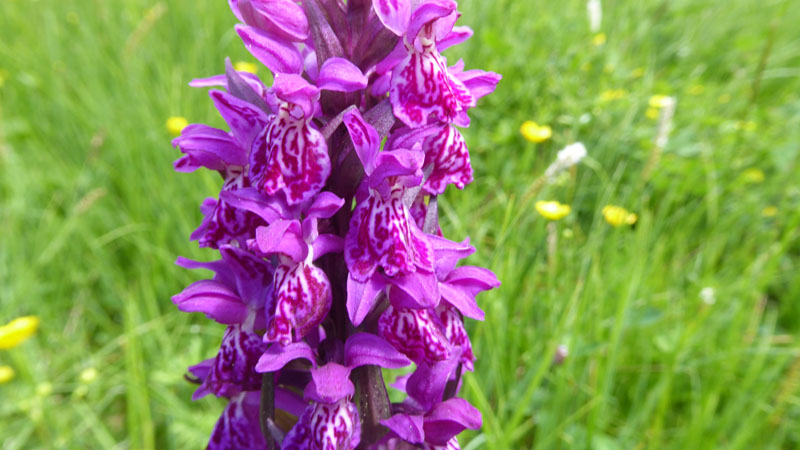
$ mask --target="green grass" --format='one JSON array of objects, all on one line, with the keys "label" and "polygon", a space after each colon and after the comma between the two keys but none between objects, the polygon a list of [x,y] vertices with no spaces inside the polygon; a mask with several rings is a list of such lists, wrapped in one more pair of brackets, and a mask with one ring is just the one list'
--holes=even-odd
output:
[{"label": "green grass", "polygon": [[[504,284],[479,299],[488,320],[469,325],[478,361],[461,392],[484,413],[484,428],[461,437],[464,448],[706,449],[800,448],[800,208],[800,10],[789,0],[604,2],[605,45],[593,46],[582,2],[462,0],[463,22],[476,30],[472,41],[448,53],[451,62],[463,56],[468,68],[482,67],[505,75],[497,91],[471,113],[473,126],[466,131],[477,179],[463,192],[450,190],[441,203],[445,235],[458,240],[470,235],[479,252],[469,262],[491,267]],[[224,403],[211,398],[190,402],[193,386],[182,379],[186,366],[213,355],[223,330],[205,319],[178,313],[168,298],[199,276],[172,265],[177,255],[206,259],[214,257],[186,239],[200,219],[198,204],[220,186],[211,174],[175,174],[170,163],[178,156],[163,125],[169,115],[183,115],[195,122],[222,124],[204,91],[185,86],[190,78],[222,72],[224,56],[251,61],[232,29],[235,20],[223,0],[5,0],[0,3],[0,177],[0,323],[28,313],[42,317],[38,335],[17,348],[0,352],[0,363],[14,367],[18,377],[0,387],[0,449],[63,448],[197,448],[203,446]],[[553,226],[557,249],[548,257],[548,226],[523,196],[561,147],[578,139],[586,144],[591,158],[559,183],[544,188],[536,197],[572,204],[573,213]],[[647,177],[657,125],[644,114],[652,94],[671,94],[679,99],[671,140]],[[622,205],[640,216],[635,227],[611,228],[599,212],[608,203]],[[527,143],[518,133],[519,125],[528,118],[554,127],[553,139],[542,144]],[[550,364],[557,346],[564,344],[571,352],[562,366]],[[603,103],[598,97],[608,89],[626,89],[625,98]],[[748,183],[742,173],[756,167],[767,175],[762,183]],[[81,371],[94,366],[100,377],[88,384],[80,380]],[[714,288],[717,301],[709,306],[698,294],[704,287]],[[779,208],[776,217],[761,216],[768,204]]]}]

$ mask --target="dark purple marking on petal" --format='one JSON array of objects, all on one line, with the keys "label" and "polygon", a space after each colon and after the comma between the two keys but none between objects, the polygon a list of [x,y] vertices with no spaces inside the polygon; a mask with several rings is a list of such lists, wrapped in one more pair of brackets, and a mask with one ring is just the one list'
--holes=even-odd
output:
[{"label": "dark purple marking on petal", "polygon": [[443,125],[438,128],[438,132],[428,137],[423,144],[423,149],[425,153],[425,165],[433,164],[433,169],[424,186],[425,190],[432,194],[442,194],[448,184],[453,184],[460,189],[473,181],[473,173],[467,148],[461,133],[453,125]]},{"label": "dark purple marking on petal", "polygon": [[229,126],[234,137],[239,145],[243,149],[250,149],[255,138],[259,134],[266,124],[268,118],[265,112],[249,103],[223,91],[213,90],[208,92],[220,114]]},{"label": "dark purple marking on petal", "polygon": [[208,450],[263,450],[267,446],[260,429],[259,417],[260,394],[257,390],[253,392],[243,392],[230,400],[212,432],[208,446]]},{"label": "dark purple marking on petal", "polygon": [[330,309],[332,301],[332,296],[330,282],[323,271],[309,262],[303,262],[293,265],[280,264],[275,270],[275,279],[273,299],[269,307],[271,315],[264,338],[267,342],[279,342],[285,346],[293,341],[301,339],[319,325]]},{"label": "dark purple marking on petal", "polygon": [[463,364],[464,368],[469,371],[473,371],[475,358],[472,349],[471,343],[460,314],[454,307],[444,304],[440,304],[436,309],[436,313],[444,327],[445,335],[450,343],[454,348],[460,348],[461,354],[459,362]]},{"label": "dark purple marking on petal", "polygon": [[203,383],[197,390],[193,396],[194,401],[209,393],[222,397],[232,397],[243,391],[254,391],[260,389],[262,376],[255,371],[256,364],[267,346],[258,334],[245,330],[239,325],[232,325],[227,328],[223,337],[220,349],[208,374]]},{"label": "dark purple marking on petal", "polygon": [[418,364],[432,364],[436,362],[446,360],[450,355],[452,348],[442,329],[442,325],[432,310],[426,309],[397,308],[390,306],[381,316],[378,322],[378,329],[382,337],[398,350]]},{"label": "dark purple marking on petal", "polygon": [[357,448],[361,438],[361,425],[357,406],[345,398],[333,404],[323,403],[316,403],[309,405],[294,427],[287,434],[282,445],[282,450],[312,450],[322,449],[326,450],[353,449]]},{"label": "dark purple marking on petal", "polygon": [[430,273],[433,271],[433,251],[430,244],[423,234],[419,232],[402,200],[402,189],[394,189],[385,201],[377,191],[371,191],[369,197],[357,205],[353,214],[345,243],[345,258],[354,280],[364,282],[370,278],[378,266],[382,267],[385,274],[389,277],[411,273],[419,270]]},{"label": "dark purple marking on petal", "polygon": [[257,187],[272,196],[281,191],[285,192],[287,202],[292,206],[311,199],[322,189],[331,171],[331,164],[325,139],[317,129],[312,127],[308,119],[297,119],[291,116],[288,106],[282,106],[279,115],[274,117],[255,141],[250,156],[251,165],[250,170],[253,182]]},{"label": "dark purple marking on petal", "polygon": [[353,109],[344,114],[343,121],[348,131],[359,159],[364,167],[364,171],[368,175],[374,170],[378,153],[380,149],[380,137],[377,131],[368,123],[364,119],[358,109]]},{"label": "dark purple marking on petal", "polygon": [[395,115],[407,125],[413,128],[423,126],[428,123],[428,117],[432,115],[441,122],[450,123],[459,122],[461,113],[475,104],[475,99],[463,83],[448,72],[445,59],[437,52],[434,41],[424,41],[421,52],[413,48],[408,48],[408,56],[393,69],[391,82],[390,97]]}]

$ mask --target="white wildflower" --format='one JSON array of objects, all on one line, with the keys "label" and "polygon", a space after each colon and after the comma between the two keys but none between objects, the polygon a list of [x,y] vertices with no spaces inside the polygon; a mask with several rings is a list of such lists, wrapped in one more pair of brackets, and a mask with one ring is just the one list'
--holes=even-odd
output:
[{"label": "white wildflower", "polygon": [[552,180],[560,174],[571,167],[579,163],[587,154],[585,146],[582,143],[578,142],[569,145],[557,153],[556,159],[546,170],[544,175],[547,179]]}]

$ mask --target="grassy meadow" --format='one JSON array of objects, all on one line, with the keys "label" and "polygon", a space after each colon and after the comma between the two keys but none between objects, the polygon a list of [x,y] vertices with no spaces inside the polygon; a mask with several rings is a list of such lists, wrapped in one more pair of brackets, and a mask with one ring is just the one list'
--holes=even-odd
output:
[{"label": "grassy meadow", "polygon": [[[800,30],[800,8],[795,0],[690,0],[604,1],[602,35],[589,31],[585,1],[461,0],[462,22],[476,30],[472,40],[446,53],[451,64],[463,56],[467,68],[482,68],[504,74],[498,89],[471,111],[472,126],[464,131],[475,170],[475,182],[462,191],[450,188],[440,203],[444,234],[457,241],[469,235],[478,251],[469,261],[495,270],[504,285],[478,298],[487,321],[468,323],[477,359],[475,372],[466,376],[462,394],[483,412],[484,427],[459,439],[464,449],[800,449]],[[190,401],[194,387],[183,379],[186,367],[215,354],[223,329],[202,317],[177,312],[169,297],[203,276],[173,265],[178,255],[209,261],[215,252],[199,249],[187,237],[200,221],[199,202],[218,191],[220,179],[208,173],[177,174],[170,163],[179,156],[164,125],[170,115],[223,126],[205,90],[187,87],[189,79],[223,72],[224,57],[253,62],[233,30],[235,20],[224,0],[1,0],[0,5],[0,325],[25,314],[41,317],[38,334],[14,349],[0,351],[0,364],[12,367],[17,376],[0,386],[0,449],[178,449],[203,447],[224,403],[215,398]],[[545,186],[536,183],[559,149],[572,142],[583,141],[590,155],[568,174]],[[663,149],[655,144],[661,111],[648,105],[654,94],[677,99],[672,130]],[[536,200],[557,200],[572,207],[569,216],[551,223],[533,209]],[[639,216],[634,226],[611,227],[601,212],[609,204],[622,206]],[[519,128],[526,119],[552,127],[552,137],[538,144],[523,139]],[[570,353],[560,365],[552,364],[559,345]]]}]

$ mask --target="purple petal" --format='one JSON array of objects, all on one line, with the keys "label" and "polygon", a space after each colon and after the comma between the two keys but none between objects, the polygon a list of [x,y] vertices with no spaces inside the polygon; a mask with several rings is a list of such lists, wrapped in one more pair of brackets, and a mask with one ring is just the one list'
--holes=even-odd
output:
[{"label": "purple petal", "polygon": [[221,347],[208,374],[203,383],[197,390],[193,396],[194,401],[209,393],[213,393],[217,396],[232,397],[243,391],[259,390],[262,382],[260,374],[255,371],[255,366],[259,358],[266,348],[259,335],[242,329],[241,325],[234,325],[227,328],[223,337]]},{"label": "purple petal", "polygon": [[452,241],[442,237],[429,235],[428,238],[432,245],[434,251],[436,264],[436,274],[439,279],[444,279],[455,267],[458,261],[469,256],[475,252],[475,248],[469,244],[469,238],[460,243]]},{"label": "purple petal", "polygon": [[285,346],[278,344],[272,344],[266,349],[256,365],[256,371],[261,373],[268,372],[275,372],[281,369],[290,362],[296,359],[302,358],[307,360],[311,363],[313,367],[316,367],[316,359],[313,351],[307,343],[301,341],[289,344]]},{"label": "purple petal", "polygon": [[453,372],[458,364],[460,356],[457,352],[453,352],[450,358],[436,363],[431,366],[427,365],[419,365],[416,370],[408,379],[406,383],[406,390],[410,397],[419,403],[425,410],[429,410],[436,404],[442,401],[443,393],[450,376]]},{"label": "purple petal", "polygon": [[474,296],[483,291],[499,287],[500,283],[495,274],[489,270],[481,267],[471,266],[465,266],[454,269],[448,276],[446,282],[452,285],[457,286],[467,291]]},{"label": "purple petal", "polygon": [[482,424],[482,420],[481,413],[464,399],[458,398],[452,398],[437,405],[425,415],[424,425],[425,437],[426,441],[438,445],[446,445],[450,439],[465,429],[479,429]]},{"label": "purple petal", "polygon": [[344,204],[344,200],[331,192],[325,191],[321,193],[315,198],[313,203],[306,212],[306,216],[319,219],[332,217]]},{"label": "purple petal", "polygon": [[427,0],[417,8],[413,13],[410,20],[406,33],[407,38],[409,42],[416,38],[422,28],[429,23],[440,18],[448,16],[456,10],[457,6],[456,2],[452,0]]},{"label": "purple petal", "polygon": [[235,292],[219,283],[211,280],[203,280],[193,283],[180,293],[171,298],[181,312],[202,312],[208,317],[220,323],[229,325],[242,323],[248,315],[248,307],[243,303]]},{"label": "purple petal", "polygon": [[442,298],[459,310],[463,314],[466,316],[476,320],[484,320],[485,314],[478,306],[474,296],[466,293],[457,287],[452,286],[446,283],[440,283],[439,288]]},{"label": "purple petal", "polygon": [[261,131],[267,122],[267,116],[262,110],[232,95],[222,91],[212,90],[209,93],[217,109],[230,128],[237,142],[242,149],[250,149],[255,138]]},{"label": "purple petal", "polygon": [[211,371],[214,364],[215,358],[209,358],[195,365],[188,367],[188,371],[197,378],[202,381],[206,378]]},{"label": "purple petal", "polygon": [[208,450],[230,450],[234,449],[249,450],[261,450],[266,448],[266,443],[260,429],[258,418],[259,414],[260,395],[257,391],[240,394],[232,399],[225,408],[212,433],[208,445]]},{"label": "purple petal", "polygon": [[361,115],[358,109],[352,109],[343,115],[343,121],[346,125],[357,154],[364,167],[365,172],[368,176],[375,168],[377,155],[380,148],[380,137],[377,132]]},{"label": "purple petal", "polygon": [[350,372],[350,368],[331,362],[330,362],[325,365],[311,370],[312,379],[306,387],[304,393],[304,397],[309,400],[324,403],[334,403],[347,397],[351,397],[355,392],[355,387],[349,378]]},{"label": "purple petal", "polygon": [[418,272],[395,277],[390,280],[392,285],[389,291],[389,300],[394,306],[402,308],[428,308],[436,306],[440,301],[439,284],[434,274]]},{"label": "purple petal", "polygon": [[264,260],[243,249],[231,246],[222,246],[220,250],[223,260],[227,263],[234,273],[238,292],[241,300],[252,309],[260,309],[264,307],[267,295],[271,292],[272,278],[272,266]]},{"label": "purple petal", "polygon": [[502,76],[496,73],[475,69],[463,72],[455,72],[451,71],[457,78],[461,80],[470,91],[476,100],[490,94],[494,91]]},{"label": "purple petal", "polygon": [[293,74],[282,74],[278,73],[275,77],[273,88],[277,97],[286,102],[295,105],[300,106],[304,113],[304,117],[309,118],[313,115],[317,101],[320,97],[319,88],[311,84],[299,75]]},{"label": "purple petal", "polygon": [[[309,25],[304,11],[295,1],[289,0],[249,0],[257,14],[257,26],[280,37],[293,41],[305,41],[309,36]],[[254,22],[249,25],[256,25]]]},{"label": "purple petal", "polygon": [[299,340],[318,327],[330,310],[332,302],[332,295],[330,282],[322,270],[310,263],[301,263],[293,265],[280,264],[275,270],[274,298],[269,309],[271,316],[264,339],[269,342],[279,342],[285,345],[293,341]]},{"label": "purple petal", "polygon": [[423,153],[410,150],[396,149],[398,150],[380,152],[376,160],[376,166],[373,172],[368,179],[368,184],[372,187],[376,187],[389,177],[403,176],[403,185],[409,187],[419,185],[423,177],[422,168],[424,158]]},{"label": "purple petal", "polygon": [[342,253],[344,246],[344,239],[339,236],[331,234],[322,234],[315,239],[312,245],[314,257],[315,260],[324,255],[330,253]]},{"label": "purple petal", "polygon": [[473,30],[466,26],[458,26],[460,27],[455,27],[442,39],[437,41],[437,51],[442,52],[452,46],[462,43],[468,39],[473,35]]},{"label": "purple petal", "polygon": [[230,266],[222,260],[218,260],[207,262],[194,261],[183,257],[178,257],[175,264],[186,269],[206,269],[215,272],[214,280],[232,289],[236,289],[236,281],[234,273]]},{"label": "purple petal", "polygon": [[415,415],[398,413],[387,419],[385,419],[379,422],[390,429],[405,441],[416,444],[420,444],[424,441],[423,418],[421,415]]},{"label": "purple petal", "polygon": [[344,92],[351,92],[366,88],[368,81],[359,68],[345,58],[334,57],[329,59],[320,67],[316,85],[321,89]]},{"label": "purple petal", "polygon": [[297,74],[301,73],[303,66],[303,59],[297,49],[291,44],[281,39],[270,36],[258,29],[250,26],[236,25],[235,29],[245,43],[245,46],[252,55],[266,66],[274,73],[293,73]]},{"label": "purple petal", "polygon": [[347,285],[347,307],[349,317],[354,326],[359,326],[364,319],[374,306],[377,297],[382,291],[386,284],[381,278],[377,279],[373,277],[364,282],[361,282],[354,279],[351,274],[348,278]]},{"label": "purple petal", "polygon": [[395,349],[395,348],[382,338],[370,333],[358,333],[349,337],[345,344],[345,360],[348,367],[353,368],[365,365],[376,365],[381,367],[394,369],[408,366],[413,362]]},{"label": "purple petal", "polygon": [[173,146],[178,146],[185,155],[174,163],[175,170],[182,172],[191,172],[200,167],[205,167],[212,170],[223,171],[230,165],[243,166],[247,164],[247,152],[235,142],[227,132],[200,124],[192,124],[182,130],[181,135],[172,141]]},{"label": "purple petal", "polygon": [[286,205],[284,200],[278,197],[266,197],[257,188],[244,188],[232,191],[225,191],[221,193],[221,199],[227,202],[233,207],[249,211],[264,219],[268,224],[279,220],[290,219],[293,215],[290,208]]},{"label": "purple petal", "polygon": [[299,221],[293,220],[278,220],[265,227],[259,227],[256,231],[256,241],[258,245],[258,249],[265,254],[284,254],[296,262],[304,261],[308,253],[308,245],[302,238]]},{"label": "purple petal", "polygon": [[382,337],[398,350],[418,364],[431,364],[448,359],[452,349],[446,337],[441,328],[441,324],[432,310],[426,309],[397,308],[390,306],[381,316],[378,322],[378,329]]},{"label": "purple petal", "polygon": [[400,37],[405,34],[409,24],[410,14],[410,7],[409,0],[372,0],[374,10],[381,21],[386,27]]}]

